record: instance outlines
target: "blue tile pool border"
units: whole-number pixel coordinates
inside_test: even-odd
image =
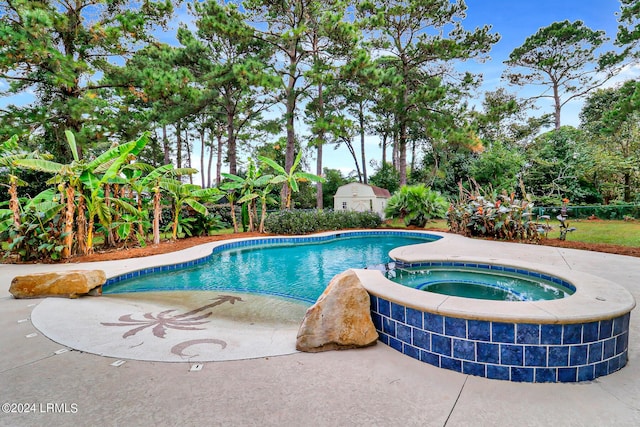
[[[431,313],[408,307],[370,293],[372,320],[379,334],[379,340],[404,354],[434,366],[476,376],[519,382],[571,382],[588,381],[620,370],[627,364],[630,313],[610,319],[574,324],[547,324],[498,322],[489,320],[471,320]]]

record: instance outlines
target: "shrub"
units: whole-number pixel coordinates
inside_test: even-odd
[[[391,219],[398,218],[403,219],[407,226],[412,225],[417,227],[424,228],[429,220],[436,218],[444,218],[447,211],[447,200],[437,192],[421,184],[422,185],[404,186],[390,198],[385,209],[385,215]]]
[[[336,230],[354,228],[376,228],[380,226],[382,221],[378,214],[371,212],[339,211],[324,210],[320,211],[316,210],[284,210],[275,212],[269,214],[265,221],[265,230],[269,233],[290,235],[299,234],[307,234],[321,231]]]
[[[535,242],[539,241],[540,233],[545,231],[543,226],[539,224],[534,220],[532,212],[533,204],[527,194],[521,199],[516,199],[514,193],[496,195],[491,192],[483,192],[479,186],[470,191],[465,189],[460,185],[460,192],[459,199],[451,204],[447,213],[447,221],[451,232],[468,236],[491,237],[499,239],[530,241]]]

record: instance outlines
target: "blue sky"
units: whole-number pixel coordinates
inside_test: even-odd
[[[480,91],[493,90],[501,86],[521,97],[538,95],[540,88],[522,88],[510,86],[500,78],[506,67],[503,63],[509,56],[513,49],[523,44],[526,38],[536,33],[539,29],[555,22],[567,20],[572,21],[581,20],[590,28],[596,30],[604,30],[609,38],[614,39],[617,29],[617,20],[616,13],[620,7],[619,0],[466,0],[467,8],[467,16],[463,23],[464,28],[469,30],[486,25],[492,25],[492,31],[501,34],[501,40],[492,48],[489,61],[482,63],[471,61],[461,64],[459,68],[482,74],[484,78]],[[326,167],[339,169],[346,173],[354,168],[347,149],[339,149],[338,151],[326,150],[324,161]],[[575,101],[567,104],[562,111],[562,125],[579,126],[578,115],[582,106],[582,101]],[[633,78],[640,78],[640,67],[637,63],[635,67],[626,69],[609,84]],[[379,160],[381,157],[377,139],[372,137],[368,139],[366,147],[369,159]],[[553,112],[553,105],[549,102],[540,101],[536,115]],[[611,43],[606,49],[614,48]]]

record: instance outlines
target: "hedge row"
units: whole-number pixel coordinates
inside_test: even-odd
[[[368,212],[342,211],[322,210],[283,210],[275,212],[269,214],[265,221],[265,230],[270,233],[289,235],[305,234],[323,231],[358,228],[377,228],[383,223],[378,213]]]

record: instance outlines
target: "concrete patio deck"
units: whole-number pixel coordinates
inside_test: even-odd
[[[311,354],[299,353],[242,360],[203,362],[199,371],[190,371],[194,361],[172,363],[129,360],[118,366],[111,366],[117,359],[72,350],[55,354],[64,347],[45,336],[31,323],[31,311],[44,300],[14,300],[8,292],[10,281],[16,275],[61,269],[102,268],[109,276],[155,264],[199,257],[211,252],[209,245],[176,253],[147,258],[85,264],[45,265],[0,265],[0,402],[0,426],[133,425],[317,426],[370,425],[401,426],[636,426],[640,425],[640,322],[632,311],[628,366],[615,373],[590,382],[569,384],[527,384],[485,379],[436,368],[403,355],[380,343],[367,349]],[[438,246],[438,251],[466,256],[490,256],[564,267],[604,277],[625,287],[640,302],[640,258],[531,245],[471,240],[448,235]]]

